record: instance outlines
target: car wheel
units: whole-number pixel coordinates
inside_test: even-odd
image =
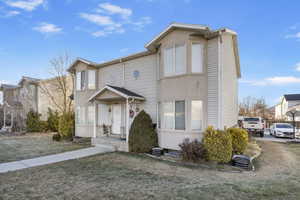
[[[274,132],[274,137],[277,138],[277,135],[275,131]]]

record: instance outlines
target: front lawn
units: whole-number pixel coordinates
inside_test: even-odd
[[[4,174],[0,174],[0,199],[11,199],[15,200],[22,199],[82,199],[86,200],[93,199],[209,199],[273,199],[297,199],[300,195],[300,171],[299,169],[300,155],[293,152],[300,151],[300,145],[290,145],[268,142],[261,142],[264,151],[258,161],[259,166],[257,171],[240,173],[219,171],[214,168],[212,169],[197,167],[184,167],[178,164],[154,159],[141,155],[126,153],[110,153],[33,168],[23,170]]]
[[[58,142],[52,141],[52,134],[46,133],[27,134],[20,136],[0,136],[0,163],[15,161],[24,159],[28,159],[36,157],[41,156],[59,153],[78,149],[87,147],[88,145],[75,144],[71,142]]]

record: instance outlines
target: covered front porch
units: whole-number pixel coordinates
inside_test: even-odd
[[[94,111],[93,139],[95,145],[103,143],[108,144],[119,142],[127,143],[128,141],[130,127],[133,120],[136,115],[140,110],[141,104],[145,101],[144,97],[122,87],[107,85],[103,88],[90,97],[89,102],[93,104],[95,110]]]

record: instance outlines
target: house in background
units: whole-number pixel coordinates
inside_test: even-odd
[[[300,110],[300,94],[286,94],[281,97],[280,103],[278,103],[275,107],[275,119],[278,120],[286,120],[291,121],[292,119],[291,117],[286,115],[286,114],[288,111],[293,109]],[[295,117],[296,122],[297,121],[300,121],[300,117]]]
[[[46,120],[48,116],[48,108],[51,108],[53,110],[58,110],[57,105],[54,104],[49,97],[42,88],[47,88],[51,93],[57,100],[57,104],[63,104],[63,98],[59,97],[60,93],[57,91],[55,78],[47,79],[44,80],[23,76],[17,85],[1,84],[0,89],[3,94],[3,109],[4,111],[3,116],[4,124],[3,129],[11,130],[13,126],[23,129],[25,128],[25,122],[27,114],[30,110],[32,110],[41,114],[41,119]],[[67,81],[70,83],[66,85],[71,86],[68,91],[70,96],[72,94],[72,82],[71,76],[67,76]]]
[[[237,34],[233,31],[226,28],[212,30],[207,26],[188,24],[173,23],[147,43],[145,51],[99,64],[82,59],[78,59],[70,67],[68,71],[76,75],[74,101],[76,113],[76,123],[75,132],[76,136],[93,137],[93,144],[101,144],[111,141],[116,147],[126,151],[130,126],[138,112],[144,110],[150,115],[157,128],[160,147],[170,149],[179,149],[179,145],[185,138],[196,139],[201,139],[204,130],[210,125],[220,129],[236,126],[238,118],[238,79],[241,75],[237,42]],[[104,137],[103,125],[111,127],[111,138]]]

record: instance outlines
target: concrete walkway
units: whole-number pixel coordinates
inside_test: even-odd
[[[97,154],[109,152],[114,152],[113,148],[105,147],[91,147],[89,148],[88,148],[62,153],[51,155],[39,157],[36,158],[17,161],[5,163],[0,164],[0,173],[5,173],[10,171],[14,171],[28,168],[33,167],[45,165],[59,162],[69,160],[81,158],[91,156]]]

